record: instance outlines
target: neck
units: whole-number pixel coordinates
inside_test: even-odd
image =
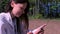
[[[11,12],[10,12],[12,19],[15,18],[14,14]]]

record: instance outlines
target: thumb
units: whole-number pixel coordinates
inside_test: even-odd
[[[33,34],[30,30],[27,34]]]

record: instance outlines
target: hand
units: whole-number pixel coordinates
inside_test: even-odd
[[[43,28],[47,25],[45,24],[37,28],[32,31],[34,33],[32,34],[36,34],[44,32],[44,29]]]
[[[34,34],[32,32],[28,32],[27,34]]]

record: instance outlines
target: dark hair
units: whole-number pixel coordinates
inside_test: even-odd
[[[21,4],[26,3],[27,3],[27,8],[29,5],[29,4],[28,0],[11,0],[6,4],[5,8],[5,12],[10,11],[14,8],[11,7],[11,2],[14,1],[16,3],[23,3]]]
[[[25,26],[28,30],[29,23],[28,22],[28,18],[27,14],[29,10],[29,4],[28,0],[11,0],[9,2],[5,7],[5,12],[6,12],[10,11],[10,13],[12,9],[13,9],[10,4],[12,1],[14,1],[16,3],[27,3],[27,6],[25,10],[25,13],[20,16],[20,18],[16,18],[17,20],[17,24],[18,32],[20,32],[19,28],[20,30],[20,22],[23,22],[24,20]]]

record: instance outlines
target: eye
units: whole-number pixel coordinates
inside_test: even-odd
[[[22,6],[21,9],[23,9]]]
[[[23,10],[26,9],[24,7],[20,7],[22,11]]]

